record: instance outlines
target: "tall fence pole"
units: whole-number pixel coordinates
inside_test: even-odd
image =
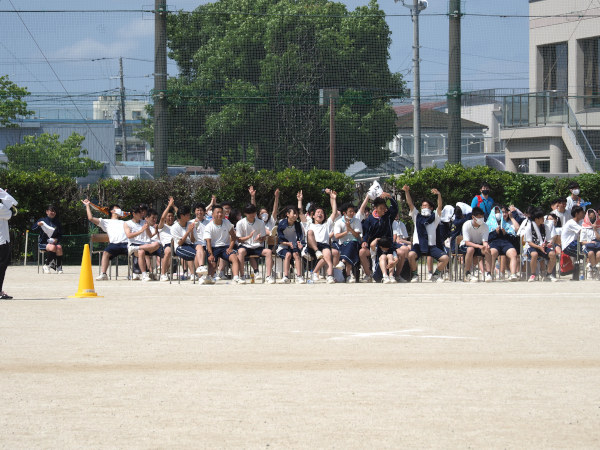
[[[166,26],[167,12],[166,0],[155,0],[155,53],[154,76],[154,177],[156,178],[167,175],[167,152],[168,148],[167,135],[167,34]]]
[[[448,82],[448,89],[447,98],[449,119],[448,138],[448,163],[457,164],[461,162],[461,4],[461,0],[450,0],[449,5],[449,59]]]

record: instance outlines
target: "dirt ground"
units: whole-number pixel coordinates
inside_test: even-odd
[[[16,298],[0,302],[0,447],[5,448],[378,448],[600,448],[600,282],[517,283],[467,284],[246,285],[219,284],[211,286],[145,283],[121,280],[94,283],[100,299],[66,299],[77,290],[79,267],[67,267],[65,275],[37,275],[35,267],[9,267],[4,289]]]

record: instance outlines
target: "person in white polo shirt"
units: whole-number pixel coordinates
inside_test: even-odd
[[[146,221],[142,219],[143,209],[140,205],[132,210],[132,219],[124,223],[123,227],[128,240],[128,251],[134,254],[137,254],[139,266],[142,273],[142,281],[147,282],[151,280],[145,255],[154,253],[160,246],[160,242],[151,240],[151,235],[150,226]]]
[[[213,216],[213,220],[206,226],[204,236],[208,255],[209,267],[208,275],[206,279],[214,275],[217,265],[218,259],[231,263],[231,268],[233,275],[233,281],[238,284],[245,284],[245,280],[239,277],[239,261],[236,250],[234,248],[237,238],[232,224],[229,220],[224,218],[224,208],[220,205],[215,205],[212,212]],[[205,284],[201,279],[201,284]]]
[[[236,225],[236,234],[240,244],[238,248],[238,256],[240,263],[240,276],[243,277],[245,260],[246,256],[264,256],[267,274],[266,281],[270,284],[274,284],[275,280],[272,276],[272,269],[273,263],[271,250],[264,247],[264,242],[268,238],[265,222],[257,217],[257,207],[253,204],[248,204],[244,209],[245,218],[239,221]],[[255,278],[258,271],[258,263],[255,258],[251,258],[250,263],[255,274]]]
[[[124,221],[117,219],[122,216],[122,211],[119,205],[115,204],[109,206],[110,215],[110,219],[99,218],[93,217],[91,210],[89,198],[82,201],[86,207],[87,217],[89,221],[102,229],[108,235],[109,243],[103,251],[101,265],[101,274],[95,279],[98,281],[108,280],[107,272],[110,260],[121,255],[127,255],[127,244],[128,240],[123,227]]]
[[[489,229],[485,222],[483,209],[475,206],[472,211],[472,219],[464,223],[462,229],[463,240],[460,242],[459,251],[465,255],[465,281],[477,282],[479,280],[470,273],[474,257],[483,257],[485,262],[485,282],[492,282],[491,269],[491,253],[488,241]]]

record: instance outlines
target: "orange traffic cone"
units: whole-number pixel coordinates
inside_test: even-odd
[[[99,297],[95,291],[94,286],[92,273],[90,252],[88,244],[85,244],[82,259],[81,268],[78,291],[73,295],[68,298],[76,298]]]

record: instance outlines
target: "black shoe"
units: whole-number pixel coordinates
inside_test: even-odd
[[[0,299],[13,299],[13,297],[3,292],[0,295]]]

